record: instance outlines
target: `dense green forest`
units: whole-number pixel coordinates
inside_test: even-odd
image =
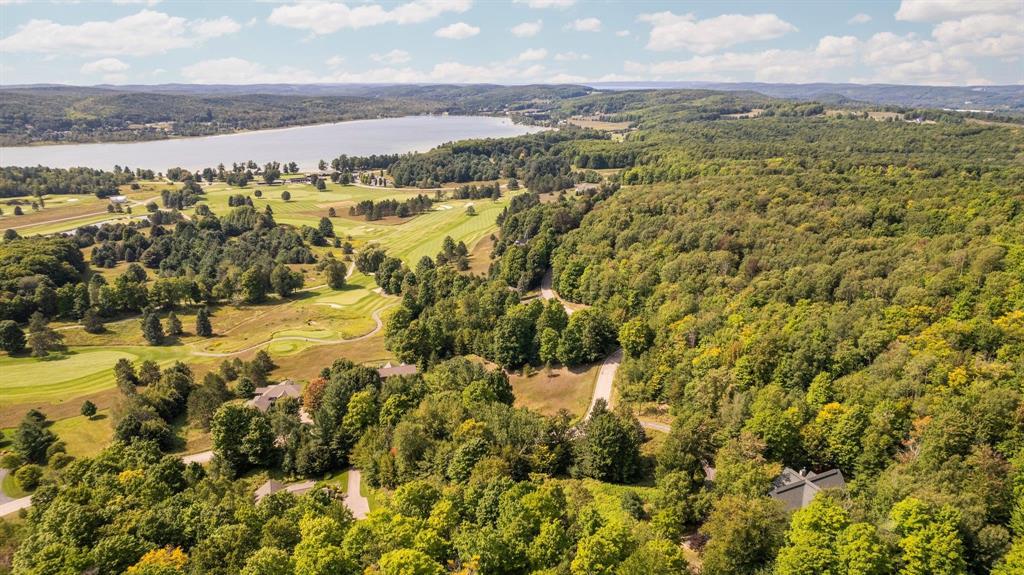
[[[762,96],[690,91],[585,94],[552,106],[553,118],[600,113],[636,126],[620,141],[589,130],[569,129],[505,140],[463,141],[392,161],[388,174],[400,185],[509,178],[529,191],[513,196],[499,220],[488,274],[464,274],[466,246],[447,241],[443,252],[409,266],[378,248],[358,252],[355,265],[401,301],[385,324],[388,349],[421,372],[382,379],[377,370],[332,357],[303,391],[302,404],[313,423],[302,425],[298,400],[281,400],[265,413],[233,401],[257,378],[270,379],[275,362],[264,353],[196,379],[187,366],[119,366],[115,444],[96,457],[68,462],[40,486],[22,524],[0,524],[13,543],[13,573],[263,574],[514,574],[899,575],[1017,574],[1024,571],[1024,136],[1020,128],[975,125],[943,117],[929,124],[826,116],[815,103],[766,102]],[[92,230],[93,264],[132,257],[164,277],[209,281],[211,298],[223,282],[235,285],[223,264],[257,260],[259,269],[239,286],[266,286],[272,264],[305,257],[303,235],[242,204],[221,217],[207,215],[147,238],[123,228]],[[512,371],[590,365],[622,347],[614,410],[601,399],[588,417],[546,416],[514,405]],[[25,297],[28,312],[41,302],[20,291],[22,283],[72,285],[85,265],[71,241],[16,239],[5,241],[5,289]],[[336,489],[319,489],[301,497],[281,492],[254,504],[252,477],[268,471],[288,478],[319,477],[353,465],[382,496],[366,519],[354,520]],[[207,469],[164,454],[167,422],[182,415],[211,429],[215,457]],[[788,509],[769,494],[786,467],[818,473],[839,469],[846,484]],[[26,459],[52,457],[39,414],[28,413],[14,440]],[[672,430],[654,442],[641,421],[651,411],[666,411]],[[560,302],[533,297],[548,272],[557,295],[578,305],[570,316]],[[727,118],[755,108],[771,111],[754,118]]]

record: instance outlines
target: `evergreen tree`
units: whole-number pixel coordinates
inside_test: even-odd
[[[199,309],[196,318],[196,335],[203,337],[209,337],[213,335],[213,332],[208,310],[205,306]]]
[[[147,308],[143,313],[141,322],[143,335],[149,345],[157,346],[162,344],[164,339],[164,330],[158,314],[151,308]]]
[[[167,335],[174,337],[182,335],[183,331],[181,322],[174,312],[172,311],[168,313],[167,322]]]
[[[85,312],[82,319],[82,324],[86,332],[93,334],[102,333],[105,329],[104,324],[97,309],[94,307],[90,307]]]

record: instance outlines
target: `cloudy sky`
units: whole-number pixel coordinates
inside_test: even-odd
[[[1018,84],[1024,82],[1024,0],[844,0],[752,2],[707,1],[435,0],[316,2],[125,0],[99,2],[0,0],[0,84],[51,83],[76,84],[386,82],[491,82],[500,83],[671,80],[936,84]]]

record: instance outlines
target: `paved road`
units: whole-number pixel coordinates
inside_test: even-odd
[[[587,411],[588,418],[598,399],[604,399],[608,407],[612,408],[612,394],[614,379],[623,357],[621,349],[616,349],[601,364],[591,401]],[[541,297],[548,300],[555,300],[560,301],[569,316],[574,312],[565,300],[562,300],[552,288],[552,273],[550,268],[541,280]]]
[[[0,517],[4,517],[11,514],[15,513],[21,509],[25,509],[31,506],[31,496],[27,496],[22,498],[13,500],[2,504],[0,504]]]
[[[7,495],[0,488],[0,504],[9,503],[15,499]],[[9,473],[9,470],[0,467],[0,484],[4,480]]]
[[[369,501],[360,493],[361,481],[361,472],[357,469],[353,468],[348,471],[347,491],[344,502],[356,519],[364,519],[369,512]]]
[[[600,399],[604,399],[610,409],[612,405],[612,394],[614,379],[617,371],[621,363],[623,354],[621,348],[613,352],[603,361],[598,374],[592,399],[587,412],[587,418],[591,415],[596,403]]]

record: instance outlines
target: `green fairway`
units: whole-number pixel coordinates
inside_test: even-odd
[[[69,347],[65,353],[54,353],[45,358],[0,355],[0,369],[6,382],[0,389],[0,409],[77,401],[83,396],[111,389],[115,386],[112,367],[120,358],[136,362],[150,359],[164,366],[178,360],[191,364],[212,364],[224,359],[265,349],[274,356],[289,356],[320,345],[341,344],[378,330],[376,315],[396,302],[394,298],[376,293],[373,278],[356,272],[342,291],[324,286],[303,294],[301,298],[278,300],[259,306],[222,306],[214,310],[213,322],[216,335],[209,339],[187,334],[172,345],[156,346],[144,345],[139,322],[134,319],[109,324],[102,334],[89,334],[80,329],[63,330]],[[176,311],[188,331],[194,323],[194,309],[180,309]]]
[[[124,358],[133,361],[151,359],[164,364],[182,355],[173,347],[156,347],[132,346],[128,347],[72,347],[64,354],[53,354],[46,358],[0,356],[0,370],[4,375],[4,385],[0,386],[0,407],[31,402],[61,403],[82,395],[96,392],[113,386],[112,369],[117,360]]]
[[[380,244],[412,267],[425,255],[433,257],[440,251],[444,238],[450,235],[456,242],[463,241],[469,248],[496,229],[496,219],[508,202],[508,194],[498,201],[484,200],[447,200],[437,203],[431,212],[400,220],[392,218],[384,222],[373,222],[347,216],[348,208],[355,203],[366,200],[405,199],[421,194],[433,197],[433,191],[412,189],[379,189],[350,185],[328,184],[326,191],[318,191],[312,184],[290,183],[272,186],[251,183],[245,188],[230,187],[225,184],[217,183],[204,188],[205,196],[204,201],[217,215],[229,212],[228,200],[230,196],[240,194],[249,197],[257,209],[262,211],[269,205],[277,222],[298,226],[304,225],[317,226],[320,218],[328,216],[328,210],[333,207],[338,215],[331,219],[337,236],[344,238],[351,237],[357,245],[372,242]],[[471,203],[478,214],[470,217],[464,212]],[[288,202],[280,197],[285,190],[292,196]],[[254,193],[259,188],[263,197],[257,198]]]

